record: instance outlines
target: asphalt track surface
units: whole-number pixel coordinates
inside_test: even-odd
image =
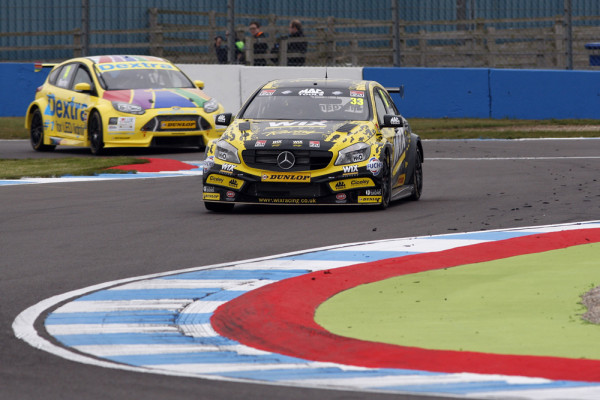
[[[310,396],[321,399],[365,399],[364,393],[295,388],[161,376],[107,369],[75,363],[35,349],[14,337],[11,325],[16,316],[29,306],[52,296],[100,283],[137,276],[266,256],[324,246],[384,239],[594,220],[600,217],[600,139],[582,140],[482,141],[425,141],[425,191],[420,202],[400,202],[383,212],[354,209],[237,207],[231,215],[206,213],[200,201],[201,193],[199,178],[191,176],[173,178],[9,186],[0,188],[2,232],[0,238],[1,269],[0,290],[2,294],[0,346],[0,397],[9,399],[122,398],[160,399],[165,398],[258,399],[271,398],[304,399]],[[0,158],[37,157],[24,141],[4,142],[0,143]],[[187,160],[201,160],[202,153],[137,151],[136,155]],[[86,150],[70,149],[42,155],[50,157],[88,156]],[[415,398],[410,396],[369,393],[368,398]]]

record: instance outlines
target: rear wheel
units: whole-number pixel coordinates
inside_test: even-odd
[[[412,200],[419,200],[421,196],[423,184],[423,175],[421,158],[421,154],[418,147],[415,156],[415,167],[414,167],[412,180],[413,188],[410,198]]]
[[[30,142],[33,149],[37,151],[51,151],[55,149],[56,145],[44,145],[44,134],[43,119],[40,110],[36,108],[33,113],[31,122],[30,127]]]
[[[204,204],[206,209],[210,211],[217,212],[228,212],[232,211],[234,207],[234,203],[225,203],[209,202],[205,201]]]
[[[391,201],[392,186],[391,179],[390,157],[388,153],[385,154],[383,165],[381,170],[382,174],[382,182],[381,186],[382,192],[382,201],[380,205],[379,204],[379,209],[387,209]]]
[[[96,111],[90,115],[90,118],[88,128],[88,135],[90,142],[90,149],[93,155],[97,155],[101,154],[104,149],[103,132],[102,120],[100,114]]]

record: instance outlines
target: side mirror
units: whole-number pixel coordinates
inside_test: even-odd
[[[215,124],[218,125],[230,126],[232,119],[232,113],[224,113],[220,114],[215,115]]]
[[[203,81],[199,80],[195,80],[194,82],[195,86],[199,88],[200,89],[204,89],[205,85]]]
[[[381,127],[384,128],[388,127],[395,128],[404,127],[404,124],[402,116],[398,115],[384,115],[383,119],[383,123]]]
[[[80,92],[88,92],[88,93],[92,91],[91,84],[82,82],[75,85],[74,90]]]

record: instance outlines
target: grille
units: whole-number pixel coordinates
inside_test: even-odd
[[[200,116],[196,115],[162,115],[154,118],[149,121],[143,126],[142,131],[153,131],[157,132],[178,131],[189,131],[206,130],[211,129],[211,125],[207,120]],[[162,122],[168,122],[170,121],[179,121],[183,122],[194,121],[197,123],[196,128],[162,128],[161,125]]]
[[[295,162],[294,166],[286,171],[303,171],[323,169],[328,166],[332,158],[332,153],[328,151],[310,150],[286,150],[292,152],[295,158]],[[254,149],[251,149],[242,151],[242,156],[246,164],[253,168],[275,171],[284,171],[277,165],[277,157],[283,150],[279,149],[275,150],[265,149],[258,150]]]

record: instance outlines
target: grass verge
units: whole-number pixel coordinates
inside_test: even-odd
[[[29,139],[29,134],[25,127],[25,117],[0,117],[0,139]]]
[[[14,159],[0,159],[0,179],[19,179],[23,177],[59,177],[68,175],[81,176],[88,176],[100,173],[127,173],[130,171],[114,170],[115,169],[106,170],[106,168],[123,165],[138,164],[148,163],[148,160],[131,157],[91,158],[90,157],[80,158],[72,157],[74,158]]]
[[[408,119],[412,129],[424,139],[510,139],[533,138],[567,138],[590,137],[600,137],[600,120],[525,120],[491,119],[422,119]]]

